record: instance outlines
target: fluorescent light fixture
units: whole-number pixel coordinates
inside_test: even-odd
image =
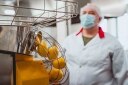
[[[5,14],[10,15],[15,15],[15,11],[14,10],[6,9],[4,12]]]
[[[11,1],[5,1],[5,4],[8,5],[13,5],[13,2]]]

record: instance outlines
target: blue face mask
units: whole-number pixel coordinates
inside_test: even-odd
[[[86,15],[81,15],[80,18],[81,24],[84,29],[89,29],[95,25],[95,18],[96,20],[95,16],[88,14],[84,14]]]

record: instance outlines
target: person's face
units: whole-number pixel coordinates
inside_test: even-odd
[[[81,15],[88,14],[95,16],[96,20],[95,21],[96,24],[100,24],[99,23],[101,19],[101,18],[97,13],[97,12],[90,8],[87,8],[83,10],[81,14]]]

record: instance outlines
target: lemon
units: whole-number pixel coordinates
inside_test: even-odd
[[[49,60],[52,60],[57,58],[58,54],[58,48],[55,46],[51,46],[48,51],[48,56]]]
[[[42,40],[37,49],[38,54],[41,56],[46,57],[48,53],[48,48],[46,42]]]
[[[41,31],[39,32],[38,33],[35,40],[35,45],[39,45],[41,43],[42,39],[42,35]]]
[[[41,42],[41,41],[38,36],[36,36],[35,43],[36,46],[40,44]]]
[[[54,68],[52,68],[49,73],[49,77],[50,81],[58,81],[63,77],[63,73],[62,70]]]
[[[53,61],[53,67],[58,68],[56,69],[61,69],[65,67],[66,65],[65,59],[62,57],[59,58],[54,60]]]

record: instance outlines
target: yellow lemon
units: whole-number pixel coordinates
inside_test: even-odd
[[[58,68],[56,69],[61,69],[65,67],[66,65],[65,59],[62,57],[59,58],[54,60],[53,61],[53,67]]]
[[[46,57],[48,53],[48,48],[46,42],[42,40],[37,49],[38,54],[41,56]]]
[[[38,36],[36,36],[35,43],[36,46],[40,44],[41,42],[41,41]]]
[[[52,60],[57,58],[58,54],[58,48],[55,46],[53,46],[49,48],[48,52],[48,56],[49,60]]]
[[[49,73],[49,77],[50,81],[58,81],[63,77],[63,73],[62,70],[54,68],[52,68]]]
[[[42,35],[41,31],[39,32],[38,33],[35,40],[35,44],[38,45],[41,43],[42,39]]]

